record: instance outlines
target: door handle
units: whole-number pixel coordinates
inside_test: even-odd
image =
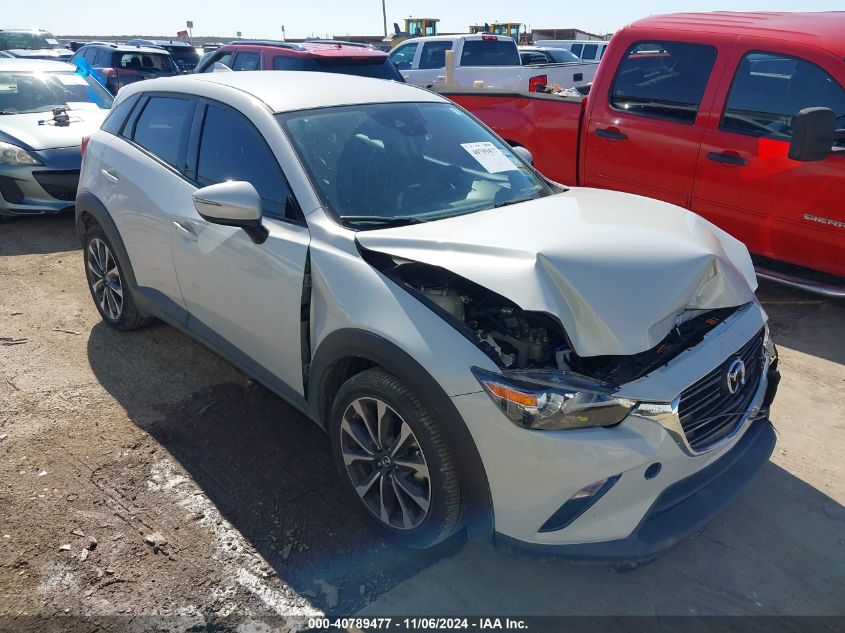
[[[707,154],[707,158],[712,161],[731,166],[744,166],[749,164],[748,160],[735,153],[727,152],[711,152]]]
[[[173,225],[179,232],[188,237],[195,239],[197,238],[197,234],[192,224],[186,221],[173,221]]]
[[[616,128],[610,127],[612,128],[604,128],[606,129],[599,128],[595,130],[595,134],[600,137],[615,141],[624,141],[628,139],[627,135],[621,132]]]
[[[119,179],[114,170],[110,169],[105,169],[105,168],[101,170],[102,175],[108,180],[113,183],[118,183]]]

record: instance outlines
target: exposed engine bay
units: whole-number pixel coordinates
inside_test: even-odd
[[[555,370],[582,375],[612,386],[617,386],[634,380],[665,364],[683,351],[698,344],[708,332],[738,309],[734,307],[699,312],[677,325],[656,347],[638,354],[626,356],[597,356],[583,357],[576,354],[560,321],[549,313],[524,310],[508,299],[443,268],[393,257],[389,255],[360,249],[365,260],[408,291],[451,324],[491,359],[502,370],[528,370],[532,369]]]

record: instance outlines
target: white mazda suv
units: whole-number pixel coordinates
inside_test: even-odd
[[[393,82],[315,73],[245,72],[204,74],[139,82],[122,90],[108,119],[86,144],[76,209],[91,294],[105,322],[120,331],[138,328],[157,318],[187,332],[289,402],[328,432],[341,481],[351,501],[377,530],[409,547],[430,547],[463,530],[574,557],[646,559],[702,528],[767,461],[775,442],[768,412],[777,384],[776,355],[755,290],[753,267],[744,245],[696,215],[665,203],[616,192],[561,187],[533,170],[527,151],[512,148],[465,111],[434,93]]]

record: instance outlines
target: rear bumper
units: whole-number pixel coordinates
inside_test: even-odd
[[[592,543],[554,545],[523,542],[500,534],[496,535],[498,541],[547,554],[556,554],[567,558],[597,561],[640,561],[650,559],[703,529],[754,477],[768,460],[774,448],[776,439],[773,427],[768,418],[754,422],[733,448],[715,462],[694,474],[671,485],[657,499],[632,533],[625,539]]]

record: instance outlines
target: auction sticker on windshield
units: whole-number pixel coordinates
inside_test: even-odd
[[[491,173],[497,173],[518,170],[515,164],[491,142],[478,142],[474,143],[465,143],[460,145],[479,162],[485,170]]]

